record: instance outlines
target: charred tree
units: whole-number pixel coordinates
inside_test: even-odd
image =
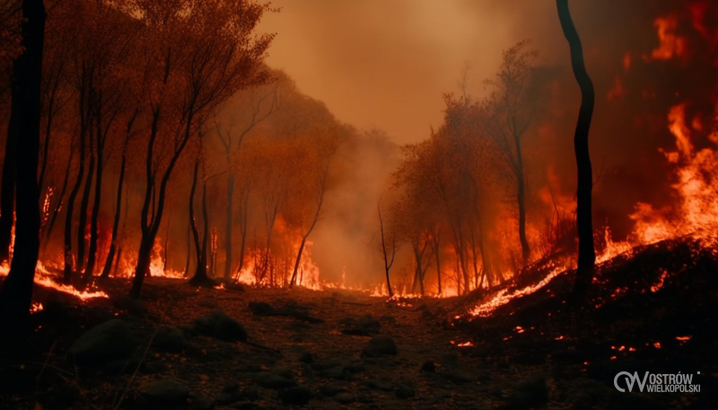
[[[387,239],[385,233],[384,224],[382,216],[380,203],[377,208],[380,227],[381,245],[381,249],[383,256],[386,279],[387,289],[390,298],[394,295],[391,284],[390,277],[390,270],[393,265],[397,251],[397,241],[395,232],[392,230],[391,238]]]
[[[111,236],[110,246],[103,270],[100,276],[102,278],[108,278],[112,267],[117,247],[117,239],[120,221],[124,179],[125,175],[127,158],[127,149],[131,132],[136,118],[139,113],[139,109],[136,109],[127,124],[125,135],[125,139],[123,143],[121,162],[116,196],[115,211]]]
[[[12,94],[19,99],[12,104],[17,106],[16,116],[18,136],[15,154],[16,172],[17,213],[15,246],[9,273],[0,291],[0,315],[18,324],[28,315],[31,304],[32,290],[39,249],[40,212],[37,179],[41,117],[40,88],[42,73],[43,46],[46,15],[43,0],[24,0],[22,4],[23,17],[22,32],[24,53],[16,59],[13,65],[14,86],[17,90]]]
[[[203,232],[201,242],[194,213],[194,199],[197,183],[198,170],[200,159],[198,154],[195,164],[192,187],[190,193],[190,200],[189,211],[193,234],[197,259],[197,264],[195,272],[189,283],[200,286],[211,286],[215,283],[208,277],[207,273],[208,255],[207,250],[209,229],[207,209],[207,198],[206,189],[207,181],[203,177],[202,188],[202,204]]]
[[[567,0],[557,0],[557,6],[560,22],[565,36],[570,46],[572,68],[577,82],[581,91],[582,99],[574,137],[574,145],[578,174],[577,197],[577,226],[579,243],[578,258],[578,266],[574,290],[574,294],[579,300],[584,297],[592,281],[596,255],[593,240],[592,215],[592,170],[589,149],[589,133],[592,117],[595,97],[593,84],[586,70],[585,66],[580,38],[572,20]]]
[[[18,137],[19,127],[20,105],[18,91],[17,79],[13,77],[11,91],[11,108],[5,148],[5,155],[3,164],[2,185],[0,189],[0,263],[9,262],[10,254],[10,248],[12,240],[12,228],[14,224],[15,212],[15,194],[16,172],[16,146]]]
[[[81,200],[78,219],[77,244],[77,249],[76,270],[83,273],[85,266],[85,247],[87,243],[87,221],[89,204],[92,185],[95,172],[96,160],[94,133],[90,127],[89,138],[89,152],[90,162]]]
[[[78,173],[75,182],[68,199],[65,219],[64,234],[64,281],[67,283],[71,282],[73,273],[75,266],[72,250],[72,223],[75,201],[82,185],[85,169],[86,134],[87,130],[87,122],[88,118],[85,114],[85,96],[84,87],[81,87],[79,96],[80,118],[80,127],[79,138],[80,142],[79,163]]]
[[[45,231],[44,232],[46,240],[43,244],[43,250],[49,241],[58,216],[62,207],[69,180],[70,173],[72,166],[72,161],[74,156],[76,145],[76,140],[73,138],[70,149],[70,153],[64,175],[63,183],[52,211],[52,215]]]
[[[303,236],[300,244],[291,279],[289,284],[289,288],[292,288],[296,282],[298,271],[306,241],[309,236],[315,227],[319,219],[322,207],[326,187],[327,175],[328,169],[324,169],[323,174],[319,183],[320,194],[315,215],[309,228]]]

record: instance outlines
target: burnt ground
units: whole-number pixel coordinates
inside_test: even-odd
[[[31,316],[32,342],[3,350],[0,377],[0,408],[217,408],[261,409],[266,408],[535,408],[585,409],[598,408],[717,408],[716,330],[714,315],[717,305],[716,254],[689,240],[660,243],[601,265],[588,302],[579,307],[568,300],[573,273],[561,274],[539,291],[498,308],[489,318],[455,318],[487,295],[476,294],[454,299],[412,299],[388,301],[357,292],[266,289],[227,285],[225,289],[198,289],[178,280],[155,278],[147,280],[142,303],[125,299],[128,283],[113,280],[100,285],[111,297],[83,302],[49,289],[37,287],[35,297],[45,308]],[[612,386],[615,374],[620,371],[701,373],[693,381],[701,385],[701,393],[620,393]],[[520,287],[541,279],[543,270],[538,267],[526,273]]]

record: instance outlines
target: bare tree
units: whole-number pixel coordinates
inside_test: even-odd
[[[329,169],[332,157],[336,151],[336,144],[328,147],[328,152],[320,158],[317,159],[317,169],[315,186],[318,197],[316,211],[309,227],[303,235],[301,240],[292,275],[289,283],[289,287],[292,288],[296,281],[297,275],[303,252],[307,239],[312,232],[320,218],[322,207],[327,186],[327,178],[329,173]]]
[[[17,217],[15,246],[9,273],[0,291],[0,315],[9,321],[17,323],[28,316],[31,303],[32,291],[39,249],[40,212],[37,179],[41,115],[40,92],[42,72],[43,45],[46,13],[43,0],[24,0],[22,4],[23,18],[22,29],[24,53],[15,60],[13,67],[14,93],[16,109],[17,131],[23,138],[18,138],[16,149],[16,169]]]
[[[394,295],[391,284],[390,277],[390,270],[394,263],[399,246],[396,229],[390,228],[388,233],[386,232],[382,215],[380,202],[377,206],[378,217],[380,226],[381,250],[383,257],[386,279],[387,290],[390,297]]]
[[[232,135],[232,129],[230,126],[223,134],[220,123],[215,121],[216,133],[223,147],[227,166],[227,184],[226,193],[227,197],[226,214],[225,239],[225,260],[224,277],[228,279],[231,275],[233,255],[233,248],[232,243],[233,235],[232,231],[234,210],[233,205],[235,185],[235,174],[231,168],[233,150],[239,149],[248,133],[277,110],[279,106],[278,97],[278,87],[275,87],[273,91],[262,96],[251,106],[252,111],[248,122],[242,131],[237,135]],[[241,252],[243,255],[246,231],[244,227],[242,234],[242,247]],[[269,107],[262,113],[266,99],[270,99]],[[244,195],[240,200],[240,206],[243,206]],[[240,269],[243,261],[240,261]]]
[[[578,255],[578,267],[574,291],[575,296],[580,300],[584,297],[592,281],[596,255],[593,240],[592,215],[591,205],[592,199],[592,186],[593,182],[588,140],[593,111],[595,97],[593,84],[586,70],[585,66],[580,38],[572,20],[567,0],[557,0],[557,8],[562,29],[570,47],[572,68],[577,82],[581,90],[582,98],[578,119],[574,136],[574,144],[578,174],[577,199],[577,208],[576,213],[579,244]]]
[[[486,107],[490,112],[486,129],[496,142],[516,187],[516,197],[518,209],[518,230],[524,265],[528,262],[530,255],[530,247],[526,234],[526,215],[527,183],[522,146],[522,139],[533,119],[535,110],[534,99],[530,92],[530,84],[534,67],[536,52],[526,51],[527,41],[523,41],[503,52],[502,64],[494,80],[486,81],[495,89],[487,101]]]

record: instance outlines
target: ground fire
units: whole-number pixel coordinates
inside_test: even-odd
[[[0,386],[0,408],[36,409],[493,408],[501,409],[718,408],[718,342],[713,335],[718,287],[718,6],[707,0],[672,2],[485,0],[463,1],[210,0],[0,0]]]

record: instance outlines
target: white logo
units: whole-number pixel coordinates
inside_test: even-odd
[[[700,393],[700,384],[693,384],[693,374],[684,374],[680,373],[674,374],[656,374],[646,371],[642,376],[637,372],[620,371],[614,378],[614,386],[620,392],[632,392],[635,386],[639,392],[669,392]],[[700,376],[700,371],[696,373]]]

